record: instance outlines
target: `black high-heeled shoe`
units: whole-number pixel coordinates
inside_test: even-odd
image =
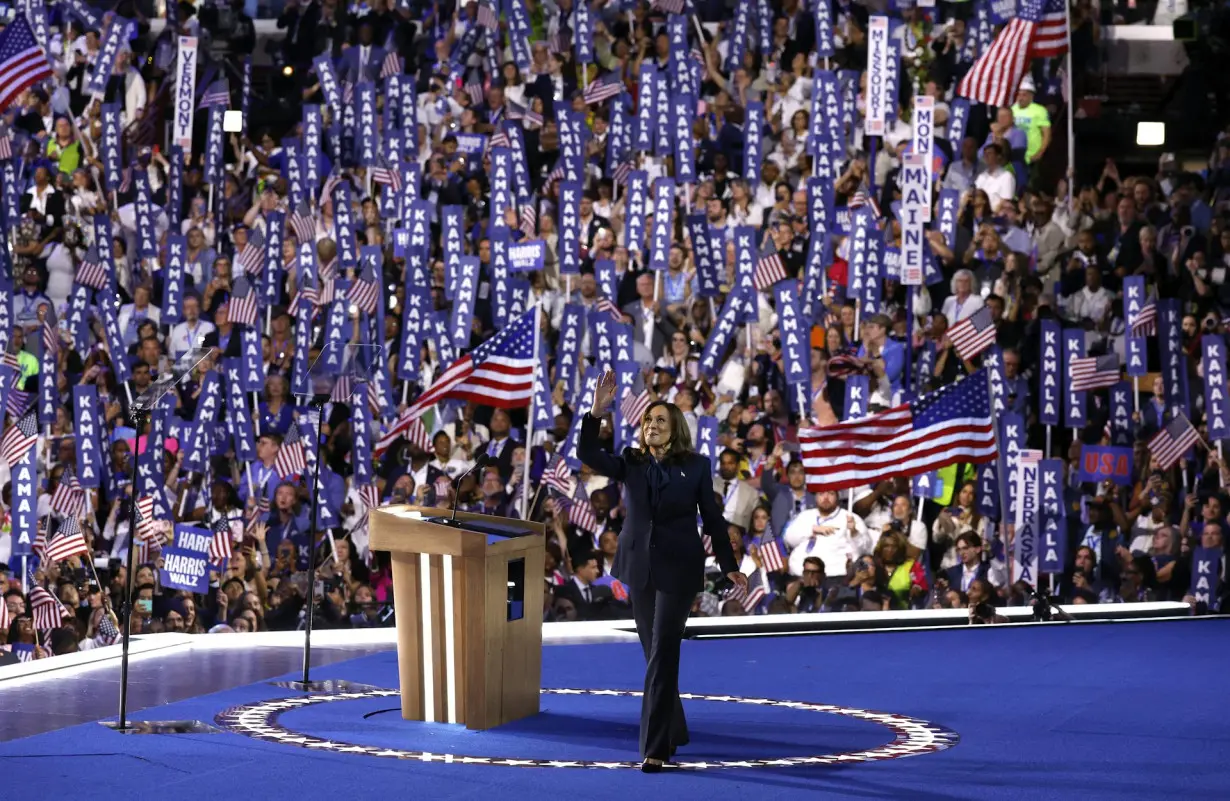
[[[648,757],[642,762],[641,771],[644,773],[657,773],[662,771],[664,766],[664,762],[658,761],[652,761]]]

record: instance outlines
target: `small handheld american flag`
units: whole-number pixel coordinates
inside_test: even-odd
[[[952,326],[948,332],[948,337],[959,357],[964,361],[971,360],[996,342],[997,332],[989,307],[983,306],[976,313]]]
[[[761,563],[767,572],[771,573],[784,571],[786,567],[786,561],[781,547],[779,543],[776,539],[767,539],[760,544],[758,550]]]
[[[29,455],[38,438],[37,429],[37,418],[34,412],[30,411],[23,415],[17,422],[6,431],[0,442],[0,456],[11,466],[22,463]]]
[[[1109,388],[1120,381],[1120,366],[1118,354],[1112,353],[1094,357],[1074,357],[1069,364],[1070,390],[1075,391],[1085,391]]]
[[[212,536],[209,547],[209,555],[212,563],[219,564],[233,556],[233,539],[229,520],[224,516],[219,516],[211,525]]]
[[[69,615],[68,611],[58,599],[42,586],[35,586],[30,591],[28,595],[32,613],[34,627],[40,631],[49,631],[60,627],[64,617]]]
[[[262,274],[264,267],[264,235],[259,229],[249,233],[248,240],[243,250],[236,255],[236,260],[243,268],[244,273],[251,276],[258,276]]]
[[[609,299],[604,297],[599,299],[596,305],[597,311],[604,313],[610,316],[612,320],[618,323],[622,322],[623,318],[622,312],[614,302]]]
[[[106,287],[108,282],[106,270],[95,248],[91,248],[82,260],[77,270],[75,279],[77,283],[96,289],[102,289]]]
[[[1160,430],[1148,441],[1147,446],[1158,468],[1167,470],[1174,466],[1186,452],[1201,442],[1200,436],[1185,415],[1181,414]]]
[[[1151,299],[1140,308],[1131,323],[1130,328],[1130,334],[1134,337],[1140,337],[1155,336],[1157,332],[1156,317],[1157,308],[1155,300]]]
[[[624,91],[624,84],[617,73],[610,73],[591,83],[583,90],[583,100],[586,105],[593,105],[618,96]]]
[[[154,498],[150,496],[141,496],[136,500],[137,524],[136,538],[143,543],[147,543],[160,541],[154,509]]]
[[[258,292],[245,276],[234,279],[229,306],[229,315],[232,323],[248,327],[257,327],[259,318]]]
[[[81,529],[75,517],[68,517],[62,522],[59,530],[54,538],[49,541],[46,547],[46,557],[49,562],[60,562],[79,555],[89,555],[89,549]]]
[[[653,400],[651,393],[647,390],[643,390],[639,395],[635,395],[629,390],[622,398],[620,406],[621,414],[626,425],[635,426],[640,426],[643,417]]]
[[[74,517],[80,514],[84,507],[85,494],[75,476],[65,475],[61,479],[51,497],[51,508],[57,514],[68,517]]]
[[[347,301],[368,316],[375,314],[377,305],[380,299],[380,289],[370,265],[364,269],[362,274],[351,286],[348,291]]]
[[[385,79],[395,75],[399,75],[403,73],[403,66],[402,59],[395,51],[391,51],[385,57],[382,63],[380,74],[380,79]]]
[[[754,285],[757,291],[766,291],[779,282],[788,279],[784,264],[779,253],[775,251],[770,253],[762,255],[756,264],[753,276]]]
[[[280,479],[306,472],[306,456],[297,422],[292,422],[284,438],[274,463],[274,469]]]

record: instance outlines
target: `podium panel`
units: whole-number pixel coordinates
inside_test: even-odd
[[[471,513],[457,513],[458,528],[426,520],[441,510],[402,505],[373,509],[369,524],[371,549],[391,552],[403,719],[464,724],[470,729],[486,729],[538,713],[540,699],[543,584],[540,577],[545,555],[544,525]]]

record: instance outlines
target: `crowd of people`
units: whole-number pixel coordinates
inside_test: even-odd
[[[972,621],[992,622],[995,606],[1027,604],[1038,587],[1071,604],[1185,600],[1198,610],[1220,608],[1227,495],[1216,432],[1208,431],[1202,343],[1222,334],[1230,307],[1230,132],[1217,141],[1206,165],[1163,155],[1155,175],[1120,175],[1113,161],[1090,183],[1067,170],[1060,57],[1034,60],[1010,105],[994,108],[960,99],[955,89],[998,30],[989,3],[900,4],[888,23],[897,83],[883,136],[865,136],[869,30],[876,20],[862,4],[771,0],[672,3],[517,0],[493,6],[289,0],[277,13],[282,73],[253,82],[249,64],[200,50],[190,139],[178,142],[177,35],[201,35],[201,8],[170,3],[166,31],[76,2],[56,4],[29,25],[52,69],[0,112],[3,217],[0,392],[4,403],[0,642],[25,658],[109,644],[117,638],[129,548],[135,551],[133,633],[289,630],[302,627],[309,581],[315,582],[316,626],[392,626],[390,561],[367,547],[367,509],[383,502],[459,508],[546,522],[545,620],[630,617],[627,589],[609,575],[622,521],[620,487],[579,467],[575,434],[598,368],[617,367],[624,399],[601,434],[610,449],[635,443],[637,409],[658,397],[677,403],[714,468],[714,487],[751,593],[734,593],[716,567],[693,612],[702,616],[934,608],[971,610]],[[808,485],[798,432],[900,404],[1002,361],[1003,408],[1027,422],[1022,442],[1065,461],[1063,570],[1022,579],[1010,556],[1013,527],[976,465],[950,464],[922,491],[908,476],[838,493]],[[1042,330],[1051,323],[1080,332],[1081,355],[1127,358],[1138,335],[1148,342],[1125,432],[1108,388],[1085,391],[1079,416],[1050,426]],[[531,404],[444,393],[425,408],[421,396],[534,308],[540,331]],[[906,285],[900,269],[903,165],[918,145],[913,122],[920,97],[933,103],[933,221],[926,233],[926,284]],[[1183,365],[1167,373],[1160,335],[1138,334],[1124,306],[1124,288],[1142,278],[1145,298],[1180,303]],[[1145,444],[1179,418],[1191,420],[1206,441],[1163,468]],[[1135,451],[1125,476],[1084,480],[1082,452],[1107,444]],[[947,332],[988,309],[996,346],[961,358]],[[211,569],[189,590],[172,567],[195,532],[209,538]],[[291,75],[293,122],[268,122],[259,109]],[[169,375],[179,381],[149,415],[138,414],[138,398]],[[1210,586],[1192,569],[1195,553],[1216,555]],[[221,130],[226,107],[246,111],[245,132]],[[1073,42],[1091,41],[1088,15],[1074,15]],[[334,381],[322,409],[310,403],[322,377]],[[455,483],[485,453],[494,463]],[[868,252],[885,262],[867,277]]]

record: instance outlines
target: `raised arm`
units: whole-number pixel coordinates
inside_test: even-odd
[[[614,397],[615,387],[615,377],[613,371],[608,370],[599,379],[594,395],[591,411],[583,415],[577,449],[577,454],[582,463],[590,467],[594,472],[617,481],[623,481],[626,473],[626,464],[623,458],[606,452],[599,443],[599,432],[602,418],[607,412]]]

